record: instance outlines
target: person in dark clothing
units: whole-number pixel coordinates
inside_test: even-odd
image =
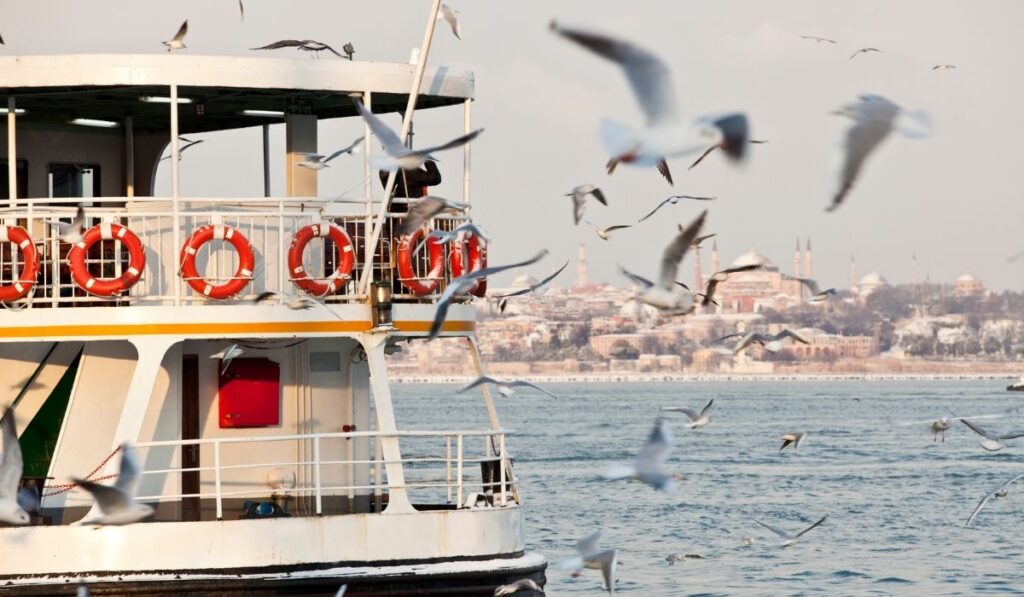
[[[422,168],[400,170],[396,172],[396,181],[393,192],[392,197],[409,198],[418,198],[428,194],[428,187],[440,184],[442,180],[438,167],[433,160],[427,160]],[[391,208],[391,212],[407,212],[407,206],[404,202],[394,204]],[[385,189],[390,172],[386,171],[380,171],[379,174],[382,185]]]

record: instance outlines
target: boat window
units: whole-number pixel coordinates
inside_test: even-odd
[[[17,159],[17,193],[18,197],[23,198],[27,197],[27,161],[22,159]],[[9,199],[9,192],[8,163],[6,159],[0,160],[0,199]]]
[[[96,164],[53,163],[49,164],[48,180],[49,198],[72,198],[76,197],[87,198],[100,196],[100,167]]]

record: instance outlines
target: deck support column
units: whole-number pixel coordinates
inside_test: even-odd
[[[378,432],[383,434],[396,433],[397,428],[387,376],[384,349],[388,337],[386,333],[368,333],[363,336],[361,343],[366,352]],[[409,500],[406,489],[398,437],[393,435],[389,437],[380,437],[380,446],[384,457],[389,499],[383,514],[399,514],[416,512]]]
[[[7,156],[8,178],[8,191],[9,207],[17,207],[17,156],[16,133],[16,101],[13,96],[9,96],[7,103]]]

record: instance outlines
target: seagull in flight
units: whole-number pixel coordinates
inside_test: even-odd
[[[602,228],[597,226],[584,218],[583,221],[590,225],[595,231],[598,237],[603,240],[609,240],[611,232],[632,227],[632,225],[613,225]]]
[[[565,558],[560,564],[560,568],[570,572],[572,577],[577,577],[581,575],[584,569],[600,569],[607,589],[613,595],[616,581],[617,549],[598,550],[597,546],[601,531],[595,531],[577,542],[576,550],[578,555],[573,557]]]
[[[446,214],[463,213],[469,208],[468,204],[445,199],[438,196],[429,195],[408,204],[408,212],[399,230],[400,235],[407,235],[418,229],[437,215]]]
[[[494,597],[500,597],[508,595],[513,595],[520,591],[531,591],[537,594],[543,594],[543,588],[530,578],[523,578],[507,584],[497,587],[493,593]]]
[[[990,500],[995,500],[1004,497],[1008,494],[1009,486],[1020,479],[1024,478],[1024,473],[1013,477],[994,490],[983,497],[972,512],[966,522],[965,527],[969,527],[974,520]]]
[[[940,64],[942,65],[937,65],[933,66],[931,70],[949,70],[958,68],[954,65],[950,64]]]
[[[1002,442],[1008,440],[1024,437],[1024,432],[1019,432],[1000,435],[985,430],[965,418],[960,418],[959,420],[983,438],[979,443],[985,450],[992,452],[1000,451],[1005,447]]]
[[[658,490],[669,492],[673,490],[673,481],[684,479],[680,473],[671,473],[665,468],[665,463],[673,447],[673,439],[667,421],[662,418],[658,418],[652,431],[645,444],[631,464],[617,464],[610,467],[603,477],[610,480],[633,479],[641,481]]]
[[[163,45],[167,46],[167,51],[184,49],[187,47],[184,43],[184,39],[188,31],[188,20],[186,19],[181,25],[174,37],[169,41],[162,42]]]
[[[802,35],[800,39],[806,39],[813,40],[819,43],[825,42],[833,44],[836,44],[837,42],[831,39],[822,37],[812,36],[806,35]]]
[[[24,489],[19,490],[19,484],[22,478],[23,470],[23,460],[21,448],[17,436],[13,409],[8,407],[0,419],[0,436],[2,436],[2,458],[0,458],[0,522],[15,525],[26,525],[30,523],[30,516],[28,511],[37,509],[35,496],[30,490]]]
[[[778,536],[783,540],[780,546],[784,548],[789,547],[797,543],[798,539],[821,524],[827,519],[827,514],[816,522],[798,533],[792,534],[773,526],[767,524],[753,518],[756,523],[767,529]]]
[[[938,418],[898,423],[899,427],[906,427],[927,424],[933,435],[933,443],[940,440],[944,443],[947,430],[951,427],[953,422],[963,420],[970,419],[974,420],[1000,418],[1009,414],[1016,412],[1016,409],[1011,409],[1002,413],[987,415],[982,415],[966,417],[958,417],[954,415],[944,416]]]
[[[332,310],[324,303],[312,297],[306,296],[290,296],[274,291],[266,291],[261,293],[253,300],[253,304],[259,304],[272,298],[276,298],[280,299],[281,303],[292,310],[307,310],[316,307],[323,309],[339,320],[343,320],[343,318]]]
[[[456,295],[464,294],[474,287],[479,279],[494,275],[503,271],[520,267],[526,267],[539,261],[549,252],[545,249],[532,258],[525,261],[508,265],[485,268],[467,273],[450,281],[444,292],[437,301],[435,314],[427,340],[435,339],[440,332],[447,315],[450,304]]]
[[[281,40],[264,46],[250,49],[255,51],[260,50],[271,50],[292,47],[296,48],[297,50],[311,52],[314,57],[319,57],[319,53],[326,50],[340,58],[343,56],[329,45],[325,43],[310,39],[300,40],[289,39],[287,40]]]
[[[656,165],[657,170],[667,181],[670,185],[674,186],[674,183],[670,169],[666,160],[662,158]],[[619,162],[618,158],[611,158],[606,164],[607,175],[613,174]]]
[[[354,101],[362,117],[378,140],[383,144],[385,155],[375,155],[370,157],[370,165],[372,169],[389,171],[418,168],[428,160],[437,160],[432,153],[463,146],[477,137],[484,129],[479,129],[438,146],[415,150],[406,147],[399,138],[397,134],[358,100]]]
[[[587,196],[591,195],[602,204],[606,206],[608,205],[607,201],[601,189],[592,184],[583,184],[575,187],[569,192],[564,195],[572,197],[574,218],[575,225],[578,225],[582,218],[585,208]]]
[[[484,384],[490,384],[495,385],[499,394],[506,398],[513,394],[515,387],[527,387],[535,389],[553,398],[557,398],[557,396],[546,390],[532,383],[522,380],[499,380],[495,378],[487,376],[481,376],[470,383],[456,391],[457,395],[463,393],[471,389]]]
[[[107,486],[81,479],[72,479],[76,484],[91,494],[102,515],[80,524],[84,525],[123,525],[135,523],[149,516],[155,511],[151,505],[136,503],[134,497],[138,484],[141,469],[131,444],[127,442],[121,445],[121,462],[117,480],[113,486]]]
[[[222,362],[221,375],[224,375],[232,360],[240,356],[244,353],[244,350],[236,344],[232,344],[224,349],[216,353],[210,355],[209,359],[220,359]]]
[[[696,153],[706,148],[709,142],[720,146],[731,159],[738,160],[744,158],[747,148],[748,124],[746,116],[740,113],[702,117],[692,122],[685,122],[679,114],[669,68],[658,56],[628,41],[582,30],[563,27],[552,21],[551,29],[557,34],[618,65],[623,71],[646,119],[645,128],[639,129],[608,120],[601,122],[601,136],[606,149],[613,161],[643,166],[655,166],[666,158]]]
[[[509,293],[500,295],[496,295],[492,297],[500,300],[499,305],[500,312],[504,312],[507,305],[508,298],[524,295],[533,292],[547,284],[561,273],[567,266],[569,262],[567,260],[561,267],[545,278],[538,282],[526,288]]]
[[[783,451],[786,447],[792,446],[794,450],[799,448],[807,436],[807,432],[791,432],[784,434],[781,438],[783,442],[779,451]]]
[[[760,262],[756,262],[727,268],[714,273],[709,277],[705,287],[701,304],[703,307],[712,304],[718,305],[714,298],[718,285],[726,281],[731,274],[755,270],[762,268],[764,264]]]
[[[458,18],[459,11],[452,8],[446,4],[442,4],[436,19],[438,22],[442,20],[446,21],[450,27],[453,34],[457,39],[461,40],[461,25]]]
[[[685,314],[695,310],[695,296],[676,282],[679,266],[685,255],[693,245],[694,239],[698,237],[705,221],[707,210],[705,210],[686,228],[681,227],[678,234],[663,252],[660,268],[659,281],[655,283],[621,268],[619,270],[642,288],[637,298],[644,303],[673,314]]]
[[[851,60],[861,53],[878,52],[882,51],[878,49],[873,47],[866,47],[868,48],[863,48],[856,51],[848,58]]]
[[[710,409],[714,401],[712,398],[703,408],[699,413],[687,407],[663,407],[662,410],[668,412],[681,412],[691,419],[691,423],[687,426],[692,429],[699,429],[707,426],[710,422]]]
[[[240,17],[240,19],[243,23],[245,18],[243,0],[238,0],[238,5]]]
[[[897,105],[881,96],[873,95],[862,95],[856,103],[849,104],[832,113],[849,117],[854,120],[854,124],[848,129],[835,162],[840,165],[836,190],[832,195],[832,201],[826,211],[832,211],[839,207],[853,187],[866,159],[881,142],[886,139],[897,126],[897,119],[902,115],[912,123],[897,129],[905,136],[912,138],[920,138],[927,135],[930,124],[926,115],[920,112],[905,112]]]
[[[450,231],[431,230],[429,236],[437,239],[439,243],[443,245],[455,240],[463,235],[470,235],[483,241],[485,244],[489,242],[489,238],[483,229],[471,221],[466,221]]]
[[[823,290],[821,290],[817,282],[813,279],[784,275],[786,279],[794,280],[799,282],[807,288],[812,295],[809,299],[810,302],[818,302],[826,300],[837,294],[837,290],[834,288],[830,288]]]
[[[688,167],[688,170],[691,170],[704,160],[706,157],[714,151],[721,148],[721,144],[716,144],[709,147]],[[766,140],[749,140],[748,142],[752,144],[765,144],[769,142]]]
[[[61,242],[72,244],[76,244],[80,242],[84,233],[85,221],[85,215],[84,208],[78,204],[75,215],[70,223],[62,222],[58,220],[48,220],[48,223],[56,229],[56,235]]]
[[[749,333],[740,340],[733,351],[735,354],[740,352],[752,344],[757,344],[770,352],[776,352],[781,349],[782,342],[787,338],[791,338],[796,341],[805,344],[811,344],[808,339],[788,328],[785,328],[776,334]]]
[[[305,160],[296,164],[298,166],[314,170],[320,170],[329,166],[329,162],[341,155],[346,154],[351,154],[356,147],[363,141],[364,137],[362,135],[348,146],[342,149],[336,151],[326,157],[320,154],[312,153],[305,153]]]
[[[709,197],[686,195],[672,195],[660,202],[653,210],[643,217],[638,220],[638,223],[644,221],[652,216],[663,207],[670,204],[673,205],[677,204],[680,200],[685,199],[700,201],[708,201],[715,200],[717,197]]]

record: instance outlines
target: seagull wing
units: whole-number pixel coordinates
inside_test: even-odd
[[[740,340],[737,344],[733,350],[734,354],[738,353],[755,342],[760,343],[759,335],[755,333],[749,333]]]
[[[552,22],[551,27],[555,32],[605,58],[615,62],[623,69],[633,92],[645,116],[649,127],[677,121],[675,94],[672,85],[670,72],[666,64],[654,54],[632,43],[607,36],[575,29],[564,28]]]
[[[692,170],[695,167],[708,156],[712,152],[719,148],[719,145],[713,145],[704,151],[688,168],[688,170]]]
[[[749,122],[745,114],[739,113],[734,113],[710,120],[709,124],[716,130],[720,137],[719,146],[731,160],[740,160],[744,158],[749,147]]]
[[[810,344],[810,340],[788,328],[785,328],[774,337],[775,340],[779,340],[786,337],[789,337],[798,342],[805,344]]]
[[[995,439],[991,434],[970,421],[966,419],[960,419],[962,423],[967,426],[976,433],[987,439]]]
[[[182,24],[172,40],[179,42],[183,40],[186,35],[188,31],[188,20],[185,20]]]
[[[441,17],[447,22],[457,39],[461,40],[461,26],[456,13],[452,8],[447,5],[442,5],[441,8],[442,13]]]
[[[569,262],[567,261],[560,268],[550,275],[536,284],[527,288],[507,294],[497,295],[492,298],[507,298],[527,294],[534,291],[547,284],[561,273],[567,266]]]
[[[497,379],[487,376],[481,376],[473,381],[457,390],[456,393],[460,394],[486,383],[496,384],[499,383]]]
[[[792,538],[789,533],[778,528],[767,524],[755,519],[752,520],[756,523],[767,529],[782,538],[787,540]]]
[[[707,214],[706,209],[688,226],[679,233],[676,237],[666,248],[662,257],[659,281],[660,286],[665,289],[671,289],[676,279],[680,263],[693,244],[693,240],[699,235]]]
[[[827,518],[827,514],[819,520],[803,530],[796,534],[795,538],[798,538],[802,536],[823,523]]]
[[[373,133],[383,145],[386,152],[393,157],[404,155],[408,152],[396,133],[389,127],[378,117],[369,110],[358,100],[354,100],[357,107],[362,117]]]
[[[711,399],[705,406],[701,411],[700,414],[701,417],[705,416],[713,405],[714,399]]]
[[[278,293],[273,291],[266,291],[261,293],[253,300],[253,304],[258,304],[264,301],[268,300],[277,296],[282,296]]]
[[[617,550],[613,549],[593,554],[589,560],[599,565],[608,591],[613,593],[616,579],[617,557]]]
[[[1024,437],[1024,432],[1015,432],[1007,434],[997,436],[997,440],[1009,440]]]
[[[335,50],[334,48],[327,44],[322,42],[316,42],[319,43],[321,47],[322,45],[321,50],[325,49],[329,51],[339,58],[342,58],[342,55]]]
[[[407,235],[421,227],[429,220],[444,210],[446,206],[446,201],[440,197],[432,196],[428,196],[413,203],[408,203],[408,212],[401,226],[399,231],[401,235]]]
[[[594,196],[597,201],[606,206],[608,205],[606,198],[600,188],[594,187],[590,187],[587,192],[588,192]]]
[[[655,285],[653,282],[643,277],[633,273],[620,266],[620,272],[627,277],[636,284],[637,284],[645,288],[649,288]]]
[[[612,232],[616,230],[626,229],[632,227],[632,225],[614,225],[604,228],[603,230],[606,234]]]
[[[598,530],[591,533],[578,541],[576,547],[577,551],[582,555],[589,555],[596,552],[599,539],[602,531]]]
[[[680,412],[684,414],[688,417],[693,421],[696,421],[700,415],[695,411],[687,407],[663,407],[661,411],[672,412]]]
[[[264,46],[250,49],[255,50],[270,50],[288,47],[298,47],[303,45],[303,42],[299,40],[281,40]]]
[[[135,495],[138,484],[141,467],[131,444],[126,442],[121,446],[121,460],[118,478],[114,485],[114,488],[124,493],[129,499]]]
[[[732,333],[734,334],[729,334],[715,339],[710,342],[712,344],[716,344],[730,339],[742,337],[744,335],[737,333]]]
[[[965,523],[965,527],[970,526],[979,513],[996,494],[1000,490],[998,489],[992,491],[983,497],[976,506]]]
[[[464,135],[438,146],[421,149],[409,152],[409,155],[417,155],[428,156],[433,153],[462,146],[470,142],[482,133],[484,129],[478,129],[468,134]]]
[[[657,163],[656,167],[659,173],[666,179],[669,184],[674,186],[674,182],[672,176],[669,166],[666,160],[662,159]]]
[[[21,479],[23,471],[23,461],[21,448],[17,436],[13,409],[7,408],[0,421],[0,435],[2,435],[2,459],[0,459],[0,501],[15,500],[18,492],[18,485]]]
[[[672,201],[671,197],[660,202],[653,210],[643,217],[638,220],[638,223],[644,221],[649,218],[653,215],[664,206],[668,203]]]
[[[102,512],[106,514],[129,508],[131,506],[132,500],[122,491],[115,486],[105,486],[94,482],[81,479],[72,479],[76,484],[86,491],[91,494]]]
[[[853,187],[867,157],[892,131],[895,118],[900,109],[889,101],[878,98],[874,100],[861,100],[857,121],[848,129],[842,149],[842,163],[837,189],[832,198],[832,202],[826,211],[833,211],[840,205]]]
[[[357,147],[364,140],[364,136],[360,136],[348,146],[333,153],[328,156],[322,160],[322,163],[326,163],[343,154],[349,153]]]
[[[537,390],[553,398],[557,398],[558,397],[554,394],[537,385],[527,381],[521,380],[514,380],[507,385],[517,387],[529,387]]]
[[[639,452],[635,460],[635,467],[638,473],[663,473],[664,463],[672,449],[673,440],[667,420],[659,418],[645,444]]]

